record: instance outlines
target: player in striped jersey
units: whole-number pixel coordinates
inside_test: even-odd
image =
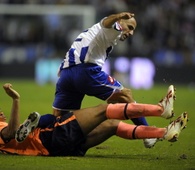
[[[53,114],[57,116],[62,111],[80,109],[82,101],[85,95],[94,96],[109,103],[123,103],[136,102],[133,98],[132,93],[130,89],[126,88],[118,81],[111,76],[102,71],[102,67],[113,48],[119,41],[123,41],[134,34],[134,31],[137,25],[136,21],[133,14],[128,12],[121,12],[123,13],[114,14],[104,18],[98,23],[94,25],[78,35],[78,36],[75,40],[66,54],[64,59],[60,66],[58,74],[59,75],[59,79],[56,86],[55,98],[53,104]],[[137,125],[148,125],[146,119],[143,117],[131,119]],[[154,146],[156,139],[145,139],[144,142],[145,147],[150,148]]]

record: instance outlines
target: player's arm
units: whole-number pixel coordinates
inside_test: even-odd
[[[113,14],[111,15],[106,18],[102,21],[102,25],[106,28],[111,28],[115,22],[116,22],[122,19],[129,19],[135,16],[134,15],[134,14],[127,12],[121,12],[123,13]]]
[[[10,96],[12,99],[12,105],[10,118],[8,124],[8,126],[3,129],[2,128],[1,134],[4,140],[8,140],[13,138],[15,137],[15,133],[19,126],[19,111],[20,97],[19,93],[13,89],[11,84],[9,83],[7,83],[3,85],[3,87],[8,96]]]

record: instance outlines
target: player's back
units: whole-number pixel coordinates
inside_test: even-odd
[[[4,153],[14,154],[23,155],[29,155],[33,156],[44,155],[49,155],[48,151],[45,148],[42,144],[39,138],[40,129],[35,129],[32,134],[31,132],[29,135],[23,142],[19,143],[14,139],[13,139],[7,143],[1,144],[0,147],[0,151]]]
[[[112,47],[115,43],[115,41],[117,37],[120,33],[114,29],[107,29],[102,26],[101,23],[97,23],[90,28],[86,30],[80,34],[78,36],[75,40],[71,46],[71,47],[65,56],[63,68],[64,68],[82,63],[93,63],[98,65],[102,67],[108,55],[112,50]]]

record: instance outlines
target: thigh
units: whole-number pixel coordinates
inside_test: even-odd
[[[73,112],[76,117],[79,124],[84,134],[86,135],[99,125],[101,123],[107,119],[105,114],[108,104],[100,104],[100,105],[93,107],[85,108],[78,110],[77,110]]]
[[[113,93],[122,89],[123,89],[123,87],[120,82],[115,79],[114,78],[103,71],[100,69],[102,68],[96,65],[91,65],[83,64],[83,65],[78,67],[77,69],[80,69],[76,72],[82,73],[81,75],[77,76],[74,77],[75,85],[78,91],[80,91],[90,96],[94,96],[102,100],[107,100]],[[81,70],[80,72],[78,71]]]
[[[60,110],[71,110],[80,109],[82,100],[83,100],[85,94],[80,91],[78,91],[74,83],[73,78],[77,74],[72,68],[68,68],[61,71],[60,78],[59,78],[57,83],[56,84],[55,97],[53,103],[53,108]]]
[[[132,103],[132,102],[134,103],[135,101],[132,94],[131,89],[125,88],[123,88],[123,89],[117,92],[112,94],[107,101],[109,103]]]
[[[112,136],[116,134],[117,128],[120,121],[118,120],[112,119],[108,119],[110,120],[107,120],[103,122],[90,132],[87,136],[87,138],[84,144],[83,143],[83,148],[86,149],[90,149],[88,148],[93,147],[100,144]]]

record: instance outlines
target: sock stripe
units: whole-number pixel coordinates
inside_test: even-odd
[[[138,126],[136,126],[133,130],[132,135],[132,139],[136,139],[135,134],[135,130],[136,130]]]
[[[126,103],[125,107],[124,108],[124,115],[126,119],[129,119],[129,117],[128,117],[126,112],[127,108],[127,107],[129,103]]]

